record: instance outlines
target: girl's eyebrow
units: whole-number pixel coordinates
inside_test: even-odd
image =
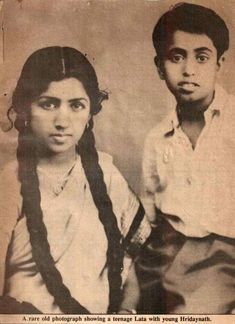
[[[38,99],[45,99],[54,100],[58,100],[59,102],[60,99],[56,97],[49,96],[43,95],[44,96],[39,96]]]
[[[61,99],[60,98],[44,95],[43,96],[39,96],[38,99],[39,100],[43,99],[48,100],[57,101],[61,101]],[[77,101],[81,101],[83,100],[87,102],[88,104],[88,100],[84,97],[80,97],[76,98],[73,98],[68,100],[69,103],[72,103]]]
[[[87,102],[89,101],[87,99],[83,97],[78,97],[80,98],[75,98],[68,100],[70,103],[72,102],[84,100]]]
[[[41,96],[37,99],[43,99],[56,100],[60,101],[61,100],[60,98],[44,95],[42,96]],[[71,103],[72,102],[84,100],[87,102],[89,101],[84,97],[77,97],[79,98],[74,98],[67,100]]]

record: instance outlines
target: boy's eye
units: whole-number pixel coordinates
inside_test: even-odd
[[[184,56],[179,54],[174,54],[170,56],[170,60],[174,63],[178,63],[183,61],[184,60]]]
[[[204,63],[208,61],[209,57],[207,55],[203,54],[197,56],[197,61],[200,63]]]

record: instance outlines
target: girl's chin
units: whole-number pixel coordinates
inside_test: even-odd
[[[59,155],[68,155],[68,156],[76,151],[76,146],[74,145],[51,145],[47,146],[43,145],[40,145],[38,148],[38,154],[41,156],[48,157],[46,156],[51,157]]]

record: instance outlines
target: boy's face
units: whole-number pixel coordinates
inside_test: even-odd
[[[216,76],[223,59],[217,60],[217,51],[213,44],[212,40],[204,34],[194,34],[178,30],[173,35],[172,39],[167,48],[165,56],[162,63],[158,65],[160,75],[166,82],[169,89],[173,94],[180,105],[190,103],[199,104],[200,107],[208,106],[212,100],[215,86]]]

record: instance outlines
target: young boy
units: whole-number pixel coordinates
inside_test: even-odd
[[[153,32],[153,42],[156,52],[155,62],[161,79],[165,80],[167,86],[177,101],[176,109],[149,133],[146,142],[143,163],[143,173],[146,210],[155,230],[155,240],[149,247],[152,268],[148,273],[154,273],[155,283],[160,282],[163,288],[166,313],[207,313],[222,314],[234,312],[235,306],[235,138],[233,132],[235,128],[235,98],[227,94],[215,81],[224,59],[224,52],[229,48],[229,32],[223,20],[212,10],[195,4],[181,3],[163,15],[158,22]]]

